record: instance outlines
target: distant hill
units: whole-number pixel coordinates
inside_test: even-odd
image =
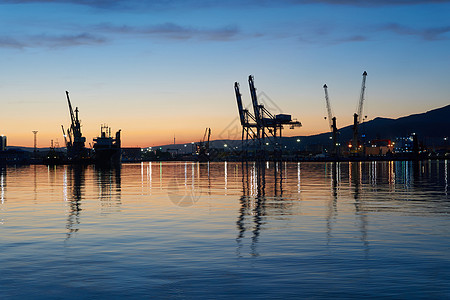
[[[365,141],[376,139],[389,139],[393,140],[397,137],[405,137],[415,133],[419,140],[430,146],[440,144],[444,137],[450,137],[450,104],[444,107],[424,112],[426,113],[415,114],[395,119],[378,117],[372,120],[362,123],[360,127],[360,133],[365,135]],[[310,136],[305,136],[285,137],[280,140],[280,143],[290,148],[293,147],[306,150],[315,145],[329,145],[331,133],[328,132]],[[152,147],[155,149],[161,148],[164,151],[176,151],[177,148],[180,153],[193,151],[193,145],[189,144],[171,144]],[[228,148],[237,147],[241,145],[241,140],[214,140],[210,143],[212,148],[224,148],[225,144]],[[342,144],[346,143],[352,139],[352,125],[350,125],[339,129],[339,140]],[[9,149],[16,148],[26,151],[33,151],[33,148],[10,146]],[[48,151],[48,148],[43,148],[38,151]]]
[[[360,127],[360,134],[365,135],[365,141],[376,139],[389,139],[393,140],[397,137],[403,137],[410,136],[413,132],[417,135],[419,140],[430,146],[441,144],[444,137],[450,137],[450,104],[444,107],[424,112],[426,113],[415,114],[395,119],[378,117],[372,120],[362,123]],[[328,132],[316,135],[295,137],[292,139],[301,139],[301,145],[307,147],[313,145],[329,145],[331,134]],[[350,125],[339,129],[339,135],[338,139],[342,145],[351,140],[353,135],[352,125]],[[293,145],[294,141],[287,141],[288,144]]]
[[[367,139],[374,139],[378,138],[393,139],[396,137],[407,136],[414,132],[420,138],[436,138],[448,136],[450,135],[450,105],[423,113],[410,115],[396,119],[383,118],[379,117],[364,123],[361,126],[361,133],[365,134]],[[352,136],[352,126],[348,126],[340,129],[340,137],[344,140],[349,140]]]

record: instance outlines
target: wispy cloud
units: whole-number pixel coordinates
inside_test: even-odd
[[[103,23],[93,27],[93,30],[100,32],[118,34],[137,35],[152,36],[166,39],[179,40],[197,39],[202,40],[223,41],[227,41],[240,38],[242,34],[240,30],[235,26],[227,26],[219,28],[211,29],[197,28],[188,26],[184,26],[172,23],[166,23],[155,25],[141,27],[125,25],[120,26]]]
[[[0,48],[14,48],[19,49],[24,47],[25,45],[25,44],[16,39],[10,37],[4,36],[0,36]]]
[[[424,40],[429,41],[446,40],[450,38],[446,34],[450,33],[450,26],[432,27],[433,28],[418,29],[394,23],[391,23],[381,27],[381,31],[382,30],[393,32],[399,35],[403,35],[416,36]]]
[[[324,45],[335,45],[351,43],[356,43],[369,41],[371,39],[367,36],[358,34],[354,35],[340,37],[335,35],[335,34],[330,32],[329,34],[325,34],[321,36],[317,36],[313,37],[311,36],[307,37],[300,35],[297,40],[303,44]]]
[[[335,40],[336,43],[341,43],[358,42],[363,42],[368,40],[369,39],[365,36],[361,35],[352,35],[354,36],[345,37],[338,39]]]
[[[95,7],[102,7],[106,8],[111,7],[118,7],[122,4],[127,2],[128,1],[118,0],[114,1],[106,0],[3,0],[2,3],[5,4],[32,4],[51,3],[49,4],[62,3],[72,4],[85,5]],[[135,2],[131,0],[130,0],[130,2]]]
[[[235,7],[236,5],[243,6],[251,6],[255,7],[268,6],[315,4],[345,5],[358,6],[375,6],[398,5],[438,4],[446,3],[450,3],[450,0],[281,0],[277,1],[263,0],[249,0],[245,1],[237,0],[220,1],[212,0],[153,0],[149,1],[133,0],[44,0],[3,0],[2,3],[22,4],[43,3],[60,3],[82,5],[98,8],[109,9],[123,8],[131,9],[135,8],[140,9],[144,8],[149,9],[162,9],[185,8],[218,7]]]
[[[363,6],[375,6],[398,5],[408,5],[429,4],[450,3],[450,0],[286,0],[282,3],[301,4],[318,4],[320,3],[334,5],[342,5]]]
[[[28,36],[20,38],[14,38],[6,36],[0,38],[0,48],[14,48],[18,49],[29,48],[35,48],[39,47],[44,48],[63,48],[76,46],[89,45],[93,45],[102,44],[107,41],[105,38],[92,35],[88,33],[79,33],[81,34],[63,35],[56,36],[52,35],[38,35]]]
[[[112,40],[119,39],[119,36],[128,36],[142,38],[151,37],[166,40],[188,40],[211,41],[223,42],[241,39],[250,35],[243,34],[239,28],[235,26],[228,26],[210,29],[206,28],[197,28],[188,26],[184,26],[173,23],[165,23],[156,25],[146,26],[115,25],[105,23],[92,26],[86,26],[81,33],[71,33],[55,35],[44,34],[17,36],[18,37],[4,36],[0,36],[0,48],[14,48],[18,49],[31,48],[47,48],[54,49],[72,47],[87,45],[100,45],[105,44]],[[95,34],[87,33],[89,32],[95,32]]]

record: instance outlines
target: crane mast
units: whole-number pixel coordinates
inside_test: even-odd
[[[360,96],[358,104],[358,108],[357,112],[358,116],[358,123],[361,123],[362,120],[363,106],[364,99],[366,86],[365,87],[366,81],[367,73],[365,70],[364,73],[361,75],[363,76],[361,88]]]
[[[245,111],[243,107],[241,93],[240,94],[239,83],[235,81],[234,88],[237,101],[238,108],[240,119],[241,124],[243,127],[246,123]]]
[[[363,105],[365,93],[366,85],[365,87],[366,81],[367,73],[365,70],[362,76],[363,76],[361,88],[360,96],[358,104],[357,111],[354,115],[353,135],[352,144],[352,152],[355,153],[359,152],[360,145],[359,140],[359,126],[363,119],[362,117]]]
[[[332,129],[332,112],[330,103],[328,93],[328,88],[326,84],[324,84],[323,88],[324,88],[326,104],[327,111],[329,124],[330,125],[330,129]]]
[[[338,146],[337,139],[337,134],[336,117],[333,117],[333,116],[329,99],[328,91],[328,87],[325,83],[323,87],[324,88],[326,104],[327,107],[328,119],[332,136],[332,144],[333,142],[332,149],[332,154],[337,154],[337,144]]]
[[[206,149],[209,150],[210,137],[211,133],[211,129],[209,127],[208,129],[208,133],[206,145]]]
[[[76,107],[75,111],[75,115],[74,113],[69,96],[69,92],[67,91],[66,90],[66,95],[68,103],[70,115],[71,117],[71,132],[73,135],[73,141],[76,143],[83,143],[83,147],[84,145],[84,138],[82,138],[81,127],[80,121],[78,117],[78,107]]]
[[[71,120],[71,124],[67,130],[67,134],[69,141],[67,141],[63,126],[62,126],[64,138],[65,138],[69,161],[81,161],[88,156],[87,151],[85,147],[85,143],[86,139],[82,136],[81,129],[81,124],[79,118],[78,112],[79,112],[77,107],[73,110],[69,96],[69,92],[66,90],[66,96],[68,103],[69,111]]]
[[[261,107],[258,103],[256,91],[256,89],[254,85],[254,77],[250,74],[248,80],[249,81],[249,85],[251,97],[254,111],[254,115],[256,122],[257,128],[256,126],[257,131],[257,135],[258,139],[263,138],[264,138],[264,131],[261,134],[261,130],[264,130],[263,127],[263,123],[261,111]]]
[[[62,130],[65,143],[66,148],[68,145],[66,134],[64,128],[64,127],[65,126],[61,125]]]

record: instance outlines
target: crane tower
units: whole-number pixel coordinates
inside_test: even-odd
[[[367,73],[365,70],[362,76],[363,76],[360,94],[360,97],[358,103],[357,111],[354,115],[353,133],[352,146],[351,152],[353,153],[357,153],[360,151],[361,145],[359,138],[359,126],[363,120],[362,114],[363,112],[363,104],[365,97],[366,81]]]
[[[326,84],[324,84],[323,88],[324,88],[327,111],[329,124],[332,135],[332,152],[333,156],[338,154],[337,148],[338,150],[337,134],[338,134],[336,122],[336,117],[334,117],[331,108],[331,106],[328,93],[328,88]]]

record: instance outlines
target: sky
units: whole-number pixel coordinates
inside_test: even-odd
[[[65,91],[69,91],[72,105],[79,108],[83,134],[89,143],[100,134],[100,124],[108,124],[113,131],[122,130],[123,147],[145,147],[174,143],[187,143],[201,140],[206,127],[211,127],[211,139],[240,138],[237,107],[233,86],[235,81],[239,82],[244,105],[251,105],[247,77],[252,74],[261,100],[272,113],[288,113],[304,125],[300,128],[284,131],[285,136],[310,135],[329,131],[323,86],[327,84],[331,105],[339,127],[350,125],[358,104],[363,71],[368,72],[363,113],[370,119],[377,117],[396,118],[437,108],[450,104],[450,17],[450,1],[440,0],[236,0],[222,1],[200,0],[115,0],[2,0],[0,6],[0,133],[7,136],[9,146],[33,146],[33,130],[38,130],[38,147],[49,147],[52,140],[63,146],[62,124],[67,128],[70,122]]]

